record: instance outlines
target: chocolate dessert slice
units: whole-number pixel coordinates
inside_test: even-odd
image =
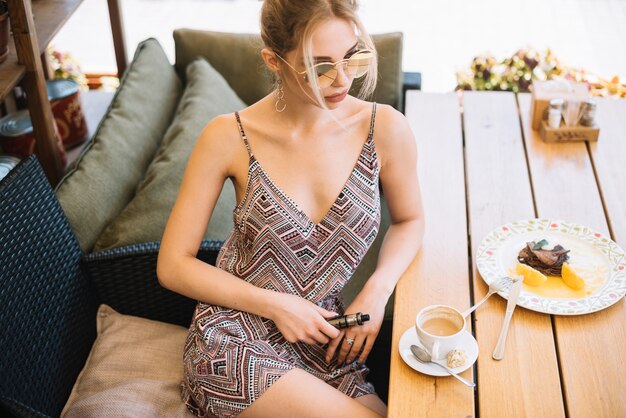
[[[547,244],[547,240],[541,240],[537,242],[533,241],[527,242],[525,247],[518,253],[518,261],[521,263],[526,264],[540,271],[544,274],[554,276],[560,276],[562,264],[569,259],[569,251],[560,245],[556,245],[551,249],[543,249]]]

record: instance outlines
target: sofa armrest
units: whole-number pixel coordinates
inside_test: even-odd
[[[0,416],[32,417],[37,416],[58,416],[87,358],[96,335],[95,318],[98,305],[92,288],[79,269],[80,249],[66,217],[44,173],[35,156],[30,156],[19,163],[0,183],[0,353],[0,368],[2,376],[0,380]]]
[[[101,302],[110,306],[120,313],[137,316],[189,327],[196,301],[166,289],[159,284],[156,272],[156,265],[160,242],[150,242],[121,247],[84,255],[81,259],[81,267],[91,281]],[[210,264],[214,265],[223,241],[203,241],[199,250],[197,258]]]

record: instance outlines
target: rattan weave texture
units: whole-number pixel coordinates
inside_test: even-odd
[[[120,313],[144,317],[150,319],[167,322],[188,327],[191,320],[196,301],[166,289],[160,285],[157,278],[156,269],[157,258],[160,242],[151,242],[116,248],[86,255],[82,258],[81,263],[84,270],[90,278],[102,303],[107,304]],[[213,265],[223,241],[203,241],[197,257],[201,260]]]
[[[36,158],[32,155],[14,168],[0,183],[0,402],[4,413],[19,416],[57,416],[65,404],[75,380],[83,366],[95,338],[95,315],[98,304],[78,265],[81,252],[63,212]]]
[[[156,276],[156,263],[160,242],[138,244],[87,255],[83,255],[67,220],[36,158],[32,155],[16,166],[0,183],[0,416],[33,417],[58,416],[68,398],[74,382],[83,366],[95,339],[95,314],[100,303],[106,303],[122,313],[188,326],[191,320],[196,301],[177,294],[160,286]],[[214,265],[222,241],[203,241],[197,258]]]

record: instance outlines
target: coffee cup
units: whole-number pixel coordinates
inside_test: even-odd
[[[420,310],[416,317],[415,326],[418,338],[422,344],[430,353],[434,360],[441,360],[446,358],[448,352],[455,348],[459,348],[466,322],[464,317],[457,309],[444,305],[431,305]]]

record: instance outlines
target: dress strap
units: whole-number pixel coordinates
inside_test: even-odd
[[[242,139],[250,157],[252,157],[252,152],[248,142],[248,140],[242,125],[239,114],[236,110],[235,115],[236,119]]]
[[[371,124],[370,125],[369,138],[371,138],[373,137],[375,121],[376,111],[376,102],[374,102],[372,108]]]

